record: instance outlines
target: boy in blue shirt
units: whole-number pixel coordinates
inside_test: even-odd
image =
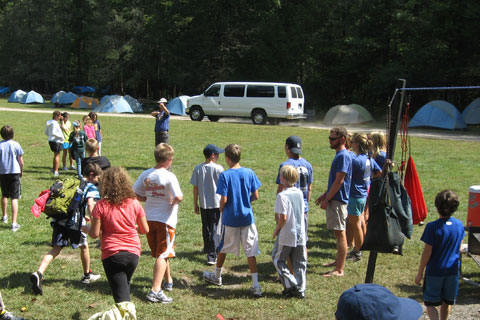
[[[423,293],[424,303],[427,308],[427,313],[430,319],[439,319],[439,315],[436,307],[441,305],[440,312],[440,319],[447,319],[450,313],[452,306],[455,302],[458,291],[459,282],[460,260],[460,247],[465,234],[462,222],[450,216],[457,210],[459,204],[458,197],[452,190],[443,190],[436,195],[435,204],[440,218],[435,221],[428,223],[421,238],[425,245],[421,258],[419,269],[415,279],[415,284],[420,285],[425,269],[426,269],[423,286]]]
[[[252,279],[251,293],[256,297],[262,296],[261,288],[258,282],[258,272],[257,268],[256,257],[259,253],[258,244],[258,235],[254,221],[253,211],[250,203],[258,199],[258,190],[261,184],[255,173],[251,169],[241,167],[239,162],[241,157],[241,146],[234,144],[230,144],[225,149],[225,159],[230,169],[223,172],[220,176],[217,187],[216,193],[221,196],[220,202],[221,222],[222,227],[218,249],[218,253],[215,272],[204,271],[203,278],[208,282],[221,286],[222,282],[221,274],[223,265],[225,261],[227,253],[233,253],[238,256],[241,242],[247,259]]]

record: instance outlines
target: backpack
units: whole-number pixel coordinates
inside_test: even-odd
[[[72,177],[64,179],[58,180],[49,188],[50,196],[46,203],[45,208],[43,212],[50,218],[53,218],[58,220],[68,218],[71,214],[71,210],[68,209],[77,192],[83,192],[85,181]]]

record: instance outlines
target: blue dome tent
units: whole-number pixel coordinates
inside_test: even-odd
[[[66,94],[66,92],[62,90],[59,91],[53,95],[51,99],[50,98],[51,103],[59,103],[60,98],[64,95]]]
[[[90,86],[75,86],[73,89],[74,92],[79,94],[90,93],[95,93],[96,91],[96,89]]]
[[[445,129],[465,129],[466,125],[460,113],[455,106],[446,101],[440,100],[436,100],[428,103],[421,107],[410,121],[409,127],[433,127]]]
[[[7,94],[10,90],[11,89],[7,86],[2,86],[4,87],[0,87],[0,94]]]
[[[123,96],[113,95],[109,96],[106,96],[101,99],[100,105],[93,110],[95,112],[100,112],[107,113],[111,112],[116,113],[133,113],[133,110]]]
[[[59,104],[66,105],[71,104],[76,100],[78,96],[76,94],[72,92],[67,92],[69,93],[64,94],[58,101]]]
[[[44,98],[38,93],[32,90],[23,96],[23,97],[20,102],[20,103],[25,104],[32,104],[36,103],[43,104],[44,102]]]
[[[15,103],[20,103],[20,102],[25,94],[27,93],[22,90],[15,90],[10,96],[8,100],[8,102]]]
[[[143,113],[144,111],[144,110],[141,103],[136,99],[128,95],[125,95],[124,98],[127,101],[131,108],[134,113]]]
[[[185,108],[186,110],[187,102],[190,97],[188,96],[183,95],[175,98],[169,101],[166,106],[169,111],[173,114],[180,115],[186,115]]]
[[[480,98],[477,98],[468,105],[462,113],[462,116],[466,124],[471,124],[469,125],[476,124],[480,124]]]

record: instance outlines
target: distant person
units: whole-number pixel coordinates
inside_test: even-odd
[[[1,292],[0,295],[0,320],[24,320],[24,318],[22,317],[18,317],[7,311],[1,295]]]
[[[70,153],[71,144],[68,140],[70,135],[73,130],[73,126],[70,120],[69,121],[70,116],[68,112],[63,112],[62,115],[62,119],[60,122],[60,126],[62,130],[64,137],[64,142],[62,146],[63,151],[62,162],[63,166],[63,170],[66,171],[68,170],[67,163],[67,157],[69,158],[69,162],[70,166],[68,166],[72,169],[76,169],[73,165],[73,159]]]
[[[299,173],[296,168],[290,165],[284,165],[280,170],[280,179],[283,186],[283,190],[277,194],[275,206],[275,214],[276,226],[272,236],[276,239],[272,253],[272,257],[274,265],[279,275],[282,284],[284,288],[282,295],[287,298],[294,297],[305,298],[307,261],[306,242],[306,236],[304,222],[304,201],[303,192],[295,186],[298,180]],[[287,265],[287,260],[289,260],[293,272],[290,271]]]
[[[162,98],[157,102],[159,106],[159,111],[154,111],[150,114],[156,119],[155,126],[155,146],[161,143],[165,143],[169,144],[169,129],[170,111],[166,108],[167,100],[164,98]]]
[[[372,147],[372,156],[379,166],[383,169],[387,155],[386,152],[387,145],[386,138],[385,134],[382,132],[373,132],[370,134],[370,138],[373,144]]]
[[[89,139],[91,138],[95,139],[96,137],[95,127],[91,118],[87,115],[82,118],[83,124],[83,129]]]
[[[203,252],[207,254],[207,264],[213,265],[216,263],[217,255],[215,241],[215,237],[220,216],[220,195],[216,194],[219,176],[224,170],[223,166],[218,164],[219,154],[225,151],[212,144],[208,144],[203,150],[205,161],[194,168],[190,181],[193,186],[194,213],[201,214],[203,246]]]
[[[333,231],[336,239],[337,252],[335,261],[323,265],[325,266],[334,266],[334,270],[324,274],[325,277],[336,276],[344,276],[344,271],[347,252],[346,225],[347,211],[347,206],[349,198],[352,172],[352,161],[350,153],[345,147],[347,136],[347,130],[342,127],[337,127],[330,130],[329,138],[330,148],[335,150],[336,154],[332,162],[329,175],[327,191],[318,198],[315,203],[321,206],[322,209],[326,209],[326,228]]]
[[[82,171],[82,164],[81,166],[82,161],[85,157],[85,145],[88,138],[85,132],[81,128],[80,124],[77,120],[73,122],[74,131],[70,134],[69,141],[71,144],[71,149],[72,155],[75,160],[77,168],[77,173],[79,178],[83,178]]]
[[[14,136],[14,128],[8,125],[4,125],[0,130],[2,139],[0,142],[0,184],[2,195],[1,203],[2,213],[2,222],[6,224],[8,221],[7,209],[8,205],[8,200],[10,197],[11,205],[12,218],[11,231],[16,232],[21,226],[17,223],[18,213],[18,200],[21,196],[21,180],[23,173],[24,162],[23,157],[24,152],[19,143],[13,140]]]
[[[170,268],[169,259],[175,257],[174,245],[175,241],[175,234],[178,217],[178,205],[183,199],[183,195],[177,177],[169,169],[172,164],[174,153],[174,149],[169,145],[165,143],[161,143],[156,146],[154,154],[156,166],[144,171],[138,178],[133,187],[138,199],[145,202],[145,210],[149,228],[147,239],[151,250],[151,254],[155,261],[152,287],[146,298],[151,302],[169,303],[174,300],[167,296],[163,291],[172,291],[173,281],[170,274]],[[162,286],[162,281],[166,273],[169,277]]]
[[[91,112],[87,115],[92,119],[95,130],[95,138],[98,142],[98,155],[101,156],[102,146],[102,131],[101,127],[100,122],[98,119],[98,116],[96,112]]]
[[[62,148],[64,141],[64,136],[59,123],[62,119],[62,115],[60,111],[55,110],[51,120],[47,121],[45,129],[45,133],[48,137],[48,140],[51,151],[54,153],[53,160],[53,165],[51,170],[55,178],[59,176],[58,170],[60,161],[60,152]]]
[[[222,215],[222,231],[221,233],[215,272],[205,271],[203,275],[205,281],[220,286],[222,285],[222,268],[226,258],[226,253],[233,253],[238,257],[241,243],[249,266],[252,283],[250,290],[255,297],[262,297],[261,287],[258,281],[258,273],[256,257],[260,252],[258,246],[258,234],[255,223],[251,202],[258,200],[258,190],[261,184],[253,170],[248,168],[244,168],[240,165],[241,153],[241,147],[236,144],[230,144],[225,149],[225,159],[230,169],[221,173],[218,183],[216,192],[221,196],[220,205],[220,211]]]
[[[93,139],[88,139],[85,144],[85,150],[88,155],[89,156],[81,160],[81,167],[84,168],[89,164],[91,163],[95,163],[99,165],[102,170],[106,170],[106,169],[110,168],[111,165],[107,157],[98,155],[99,147],[100,149],[99,144],[96,139],[91,138]]]
[[[427,224],[421,238],[425,245],[421,258],[418,272],[415,279],[415,284],[420,285],[425,271],[425,276],[423,280],[423,297],[424,303],[427,308],[427,313],[430,319],[439,319],[439,314],[436,307],[440,305],[440,319],[448,319],[452,307],[455,303],[458,292],[459,284],[460,262],[460,249],[465,233],[463,223],[452,216],[459,206],[458,196],[452,190],[443,190],[436,195],[435,200],[435,206],[440,218]]]

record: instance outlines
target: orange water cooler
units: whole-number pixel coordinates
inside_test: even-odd
[[[469,189],[468,214],[467,212],[467,227],[480,227],[480,185],[475,185],[477,186],[471,186]]]

